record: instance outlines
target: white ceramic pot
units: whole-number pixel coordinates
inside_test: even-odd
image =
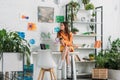
[[[116,80],[120,80],[120,70],[115,70],[109,69],[108,71],[108,75],[109,79]]]
[[[10,53],[8,52],[6,53],[7,52],[3,53],[3,70],[4,72],[9,71],[23,71],[23,59],[21,57],[23,56],[20,57],[21,54],[19,53]]]

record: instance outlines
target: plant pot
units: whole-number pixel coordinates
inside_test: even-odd
[[[78,33],[76,32],[71,32],[76,35]]]
[[[82,3],[80,8],[82,9],[85,9],[84,3],[83,5]]]
[[[120,70],[116,70],[110,69],[109,68],[108,72],[109,77],[108,75],[109,79],[116,80],[120,80]]]
[[[90,20],[91,22],[95,22],[95,18],[91,18]]]
[[[90,18],[93,12],[93,10],[88,10],[88,14]]]
[[[2,61],[3,60],[3,72],[9,72],[9,71],[23,71],[23,59],[22,58],[20,58],[21,56],[20,56],[21,54],[20,53],[10,53],[10,52],[5,52],[5,53],[3,53]],[[22,57],[24,57],[22,56]]]
[[[95,59],[95,57],[91,56],[89,58],[91,61]]]
[[[108,79],[108,69],[104,68],[94,68],[92,71],[92,79]]]

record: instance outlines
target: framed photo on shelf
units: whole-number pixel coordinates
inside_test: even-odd
[[[38,9],[38,22],[41,22],[50,23],[54,22],[54,8],[50,7],[43,7],[39,6]]]

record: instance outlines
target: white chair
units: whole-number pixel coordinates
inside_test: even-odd
[[[37,59],[39,61],[37,63],[39,68],[40,67],[41,68],[39,73],[38,80],[43,80],[44,76],[44,74],[46,71],[50,72],[51,80],[57,80],[55,74],[54,69],[56,66],[56,65],[53,59],[51,54],[51,50],[42,50],[38,51]]]

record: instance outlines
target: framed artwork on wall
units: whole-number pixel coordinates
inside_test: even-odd
[[[43,22],[50,23],[54,22],[54,8],[50,7],[43,7],[39,6],[38,9],[38,22]]]
[[[40,0],[43,2],[54,2],[55,4],[59,4],[60,0]]]

